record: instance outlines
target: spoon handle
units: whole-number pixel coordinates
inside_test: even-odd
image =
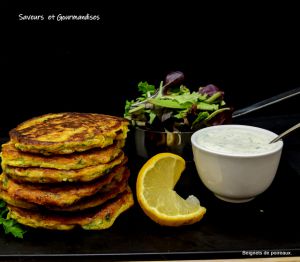
[[[235,118],[249,113],[260,109],[276,103],[300,94],[300,87],[293,89],[275,96],[269,98],[254,104],[245,108],[237,110],[233,112],[232,117]]]
[[[270,143],[274,143],[278,141],[283,137],[287,135],[298,128],[300,128],[300,123],[299,123],[295,125],[284,132],[271,141]]]

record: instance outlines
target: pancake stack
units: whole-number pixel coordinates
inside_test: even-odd
[[[125,119],[101,114],[75,113],[61,113],[57,114],[48,114],[25,121],[9,132],[10,141],[2,145],[2,168],[3,172],[0,176],[0,197],[7,203],[10,217],[25,225],[32,227],[60,230],[69,230],[78,226],[88,230],[100,230],[110,227],[118,216],[133,205],[133,196],[128,184],[129,170],[126,166],[127,159],[122,149],[124,147],[128,129],[128,123]]]

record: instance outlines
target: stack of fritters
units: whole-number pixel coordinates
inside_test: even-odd
[[[0,198],[7,202],[9,210],[9,216],[21,223],[33,227],[39,227],[51,229],[67,230],[79,226],[85,229],[93,229],[98,230],[110,227],[118,215],[133,205],[133,197],[128,184],[129,170],[126,166],[127,159],[122,150],[125,144],[128,128],[128,122],[122,118],[99,114],[77,113],[61,113],[59,114],[48,114],[25,121],[10,132],[10,141],[2,146],[2,168],[3,172],[0,177]]]

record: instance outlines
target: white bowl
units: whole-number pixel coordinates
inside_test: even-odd
[[[266,190],[271,184],[275,176],[280,160],[283,144],[282,140],[268,146],[268,142],[277,136],[275,133],[264,129],[251,126],[241,125],[221,125],[204,128],[195,132],[191,138],[194,160],[200,178],[206,187],[219,198],[225,201],[237,203],[248,202]],[[246,136],[246,132],[257,139],[266,140],[266,145],[258,148],[257,141],[243,145],[246,141],[250,141]],[[223,142],[225,143],[216,148],[216,144]],[[225,135],[225,137],[218,141],[215,139]],[[234,137],[240,135],[239,137]]]

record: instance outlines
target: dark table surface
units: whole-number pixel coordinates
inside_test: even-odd
[[[95,232],[76,230],[68,232],[63,232],[29,229],[24,239],[16,239],[3,233],[0,234],[0,259],[8,259],[19,258],[23,260],[39,260],[64,259],[81,260],[83,257],[92,261],[101,260],[118,260],[181,259],[230,258],[245,257],[242,252],[254,250],[262,253],[262,256],[269,256],[265,253],[274,250],[288,252],[293,256],[300,255],[300,209],[299,204],[300,168],[299,131],[285,139],[282,157],[277,174],[270,188],[252,201],[244,204],[230,204],[217,199],[201,182],[196,172],[193,162],[189,162],[186,169],[176,187],[177,192],[184,197],[193,194],[199,198],[202,205],[207,208],[207,213],[201,221],[193,225],[176,228],[161,227],[150,220],[142,211],[136,201],[135,206],[119,217],[111,228],[103,231]],[[296,114],[287,116],[260,118],[241,118],[235,123],[248,124],[266,128],[278,133],[300,121],[300,116]],[[127,150],[131,172],[130,185],[134,191],[136,177],[138,171],[146,160],[136,157],[132,149],[132,144],[127,143]]]

